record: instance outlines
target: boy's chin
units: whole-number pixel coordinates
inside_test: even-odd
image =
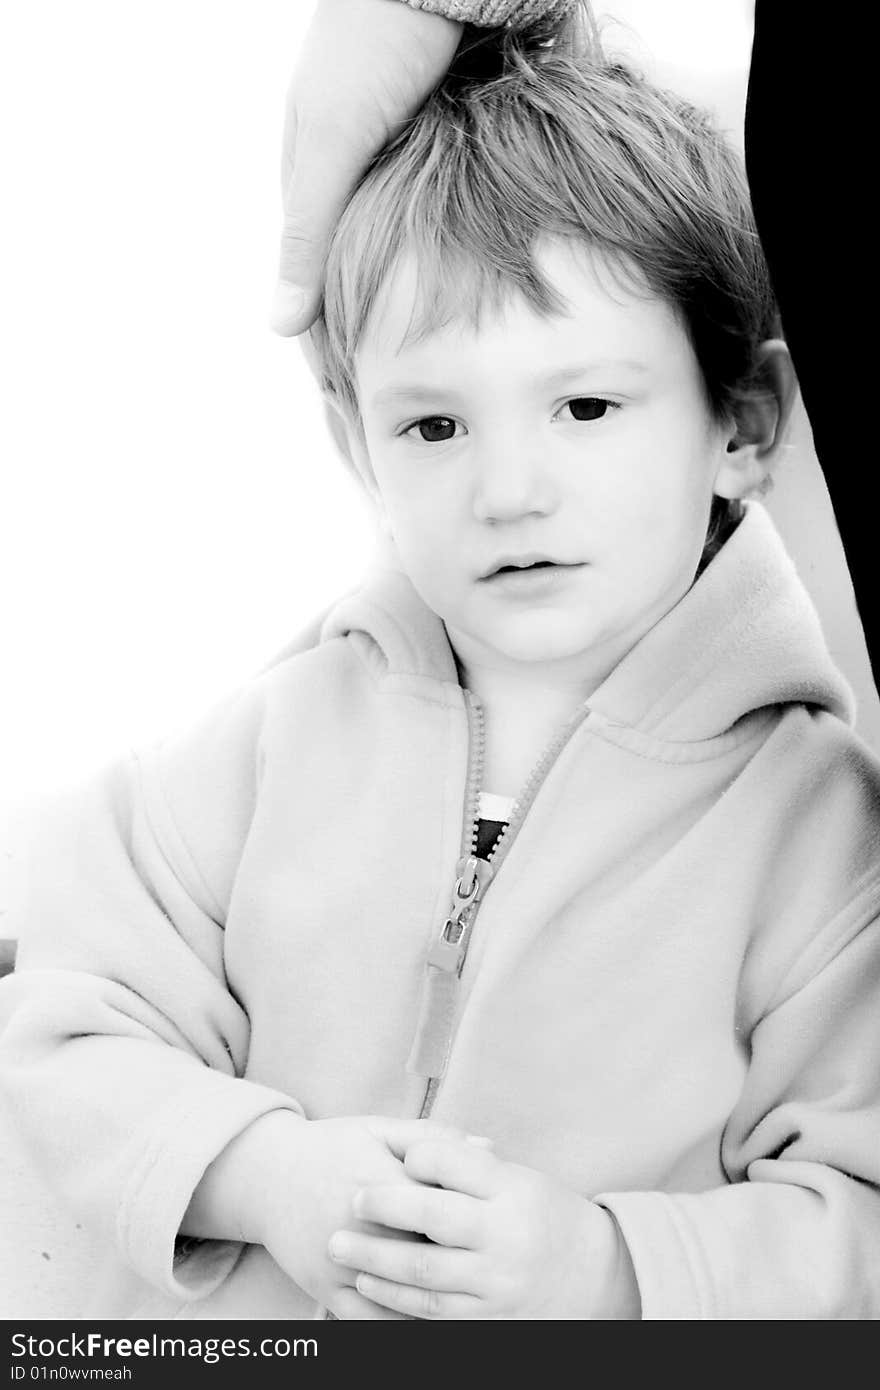
[[[594,634],[581,631],[557,631],[545,618],[544,622],[537,620],[532,624],[524,624],[519,631],[482,634],[476,639],[488,658],[494,655],[500,661],[531,665],[546,665],[576,662],[580,659],[588,659],[598,644]]]

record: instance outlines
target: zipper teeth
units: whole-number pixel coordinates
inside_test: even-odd
[[[530,808],[545,777],[576,729],[589,714],[589,707],[584,703],[570,718],[545,749],[529,774],[520,795],[514,804],[509,820],[499,835],[488,857],[488,861],[496,872]]]
[[[583,704],[571,717],[543,752],[527,778],[522,791],[514,805],[510,817],[487,858],[493,869],[493,879],[533,801],[545,776],[576,729],[589,713],[589,705]],[[485,714],[480,702],[470,691],[465,691],[466,704],[470,715],[471,744],[470,771],[466,791],[461,855],[476,855],[479,820],[479,801],[485,757]],[[418,1118],[426,1118],[431,1114],[441,1083],[441,1078],[433,1077],[428,1080]],[[491,886],[491,882],[485,886],[483,897]]]
[[[468,709],[471,714],[471,755],[469,759],[469,775],[466,789],[461,850],[462,857],[476,856],[479,826],[479,798],[482,787],[485,756],[485,715],[481,702],[468,690],[465,694]]]

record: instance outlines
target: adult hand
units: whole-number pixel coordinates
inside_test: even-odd
[[[323,264],[330,235],[356,183],[372,159],[418,109],[444,76],[457,48],[462,26],[439,16],[411,8],[400,0],[318,0],[289,92],[284,133],[282,178],[284,213],[280,270],[271,319],[273,329],[286,337],[306,330],[317,314]]]

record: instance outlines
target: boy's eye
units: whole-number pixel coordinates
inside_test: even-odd
[[[569,400],[562,409],[568,409],[573,419],[581,422],[594,421],[602,418],[612,406],[611,402],[605,399],[593,397],[580,397]]]
[[[443,442],[453,438],[456,431],[456,421],[448,417],[440,416],[424,417],[412,425],[404,432],[409,435],[416,430],[423,441],[430,443]]]

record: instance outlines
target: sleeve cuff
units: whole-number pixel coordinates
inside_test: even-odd
[[[275,1110],[289,1110],[302,1117],[302,1107],[283,1094],[257,1084],[224,1076],[206,1069],[200,1074],[198,1087],[177,1102],[166,1115],[154,1141],[133,1170],[121,1204],[117,1227],[122,1256],[147,1283],[178,1299],[192,1301],[212,1293],[230,1273],[243,1248],[240,1242],[206,1240],[190,1244],[178,1240],[180,1226],[193,1194],[208,1166],[234,1138],[260,1117]]]
[[[657,1192],[627,1192],[598,1195],[592,1200],[612,1213],[620,1228],[632,1259],[641,1298],[642,1320],[707,1320],[716,1316],[710,1305],[710,1283],[697,1275],[702,1262],[699,1250],[694,1247],[692,1233],[680,1219],[674,1201],[665,1194]]]

